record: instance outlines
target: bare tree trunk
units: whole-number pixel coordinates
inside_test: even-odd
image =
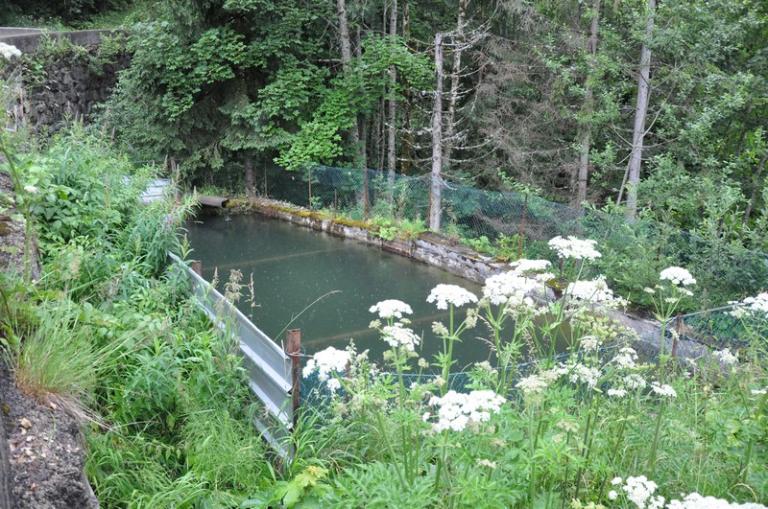
[[[388,129],[387,152],[388,182],[391,202],[394,186],[396,166],[396,113],[397,109],[396,98],[397,72],[394,66],[390,66],[389,71],[390,81],[388,105]],[[397,0],[391,0],[389,27],[389,35],[391,39],[391,44],[395,45],[395,38],[397,34]]]
[[[367,215],[369,207],[368,200],[368,183],[366,166],[365,161],[365,150],[364,143],[361,143],[360,126],[360,122],[358,117],[356,125],[351,128],[349,133],[350,139],[355,155],[355,165],[360,166],[363,173],[363,180],[362,187],[359,193],[359,202],[363,209],[365,215]],[[336,4],[338,17],[342,67],[345,73],[349,73],[351,69],[352,56],[351,43],[346,6],[346,0],[337,0]],[[358,41],[359,39],[359,27],[358,29]]]
[[[430,190],[429,226],[432,231],[439,231],[441,224],[441,194],[443,181],[441,176],[443,151],[442,146],[442,106],[443,84],[443,34],[438,32],[435,36],[435,58],[436,82],[432,118],[432,162]]]
[[[592,85],[592,81],[595,70],[599,23],[600,5],[600,0],[595,0],[593,7],[589,41],[588,39],[589,63],[588,74],[585,81],[585,98],[582,113],[582,122],[580,138],[580,153],[578,175],[578,184],[576,202],[577,207],[581,209],[582,205],[587,199],[588,178],[589,170],[589,155],[591,147],[591,118],[594,108],[594,102]]]
[[[413,148],[415,144],[415,138],[412,129],[412,102],[413,98],[409,89],[405,89],[405,98],[403,106],[403,117],[404,137],[402,147],[401,174],[409,174],[413,165]],[[402,5],[402,34],[406,44],[409,44],[411,31],[411,25],[409,4],[408,0],[403,0]]]
[[[253,166],[253,160],[249,153],[244,158],[243,162],[244,168],[244,176],[246,196],[249,198],[252,198],[256,196],[256,189],[255,176]]]
[[[341,51],[341,59],[343,68],[345,72],[349,70],[350,64],[352,57],[350,35],[348,23],[348,19],[346,9],[346,0],[337,0],[336,4],[339,26],[339,32]]]
[[[357,133],[358,137],[357,150],[357,163],[363,171],[362,198],[362,204],[364,217],[367,218],[370,210],[369,189],[369,174],[367,156],[367,134],[366,130],[367,120],[363,114],[357,114]],[[362,39],[360,26],[357,26],[357,36],[356,57],[360,60],[362,56]]]
[[[451,153],[454,146],[454,138],[456,134],[455,112],[459,94],[461,67],[461,62],[463,47],[461,46],[465,43],[464,30],[466,13],[470,0],[459,0],[459,6],[456,31],[452,39],[454,47],[449,100],[444,122],[445,128],[445,137],[443,145],[443,163],[445,167],[450,166],[451,157]]]
[[[644,41],[641,48],[640,69],[632,145],[632,149],[628,166],[628,172],[626,210],[626,218],[631,221],[635,221],[637,213],[638,189],[640,177],[645,129],[645,124],[650,92],[650,74],[651,52],[649,45],[654,29],[654,19],[656,4],[656,0],[647,0],[647,17]]]

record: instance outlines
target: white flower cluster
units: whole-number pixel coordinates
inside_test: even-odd
[[[576,281],[569,284],[566,289],[565,294],[576,300],[596,304],[606,305],[610,307],[621,306],[626,305],[627,301],[621,297],[615,296],[613,292],[608,286],[605,279],[602,275],[593,280]]]
[[[439,284],[431,290],[426,302],[436,304],[437,309],[442,310],[447,310],[449,304],[456,307],[460,307],[470,303],[476,303],[478,299],[475,295],[459,285]]]
[[[722,364],[726,366],[730,366],[734,365],[738,363],[738,357],[731,352],[729,348],[725,348],[722,350],[713,352],[713,356]]]
[[[328,387],[332,390],[337,389],[339,385],[337,379],[330,379],[332,372],[340,373],[344,371],[350,362],[353,352],[351,349],[345,350],[339,350],[333,347],[329,347],[314,354],[312,358],[308,360],[302,372],[304,378],[307,378],[316,371],[321,382],[327,382]]]
[[[613,358],[611,362],[615,364],[618,367],[624,369],[631,369],[636,367],[636,363],[638,359],[638,355],[636,351],[630,347],[626,346],[621,348],[618,352]]]
[[[677,394],[674,388],[667,384],[660,384],[657,382],[651,382],[651,391],[656,394],[663,397],[674,398],[678,395]]]
[[[12,58],[21,56],[21,51],[15,46],[0,42],[0,56],[7,60],[11,60]]]
[[[625,387],[632,390],[641,389],[646,388],[647,384],[646,380],[640,375],[636,373],[632,373],[625,376],[622,381]]]
[[[660,272],[660,280],[665,281],[665,280],[670,282],[674,285],[678,287],[696,285],[696,280],[689,271],[683,268],[675,266],[672,266],[665,269]]]
[[[551,266],[551,262],[547,260],[541,260],[519,259],[509,264],[513,273],[522,276],[529,276],[541,282],[545,282],[554,278],[554,274],[546,272]]]
[[[493,413],[497,413],[506,399],[491,390],[476,390],[466,394],[450,390],[443,397],[433,396],[429,402],[430,406],[437,407],[437,421],[432,423],[433,431],[440,432],[448,430],[460,432],[469,426],[488,421]],[[423,417],[424,421],[429,421],[431,414],[426,412]]]
[[[598,337],[590,335],[580,337],[580,346],[584,351],[589,352],[597,351],[601,345],[601,341]]]
[[[580,363],[576,363],[569,369],[569,380],[575,384],[581,383],[586,384],[588,388],[592,389],[596,387],[601,375],[601,371],[596,368],[587,366]]]
[[[382,334],[382,339],[393,348],[403,348],[409,351],[415,351],[415,347],[420,343],[420,338],[412,329],[404,327],[401,323],[396,323],[393,325],[384,326],[381,330]]]
[[[661,496],[653,496],[658,486],[655,482],[648,480],[646,476],[641,476],[633,477],[629,476],[621,489],[625,492],[627,499],[635,505],[639,509],[660,509],[664,507],[665,498]],[[622,480],[619,476],[611,480],[611,484],[618,487],[622,484]],[[611,500],[616,500],[618,497],[618,493],[612,490],[608,495]]]
[[[531,296],[546,293],[544,283],[554,278],[554,274],[543,272],[552,266],[548,260],[537,260],[521,259],[511,263],[512,271],[491,276],[485,280],[485,284],[483,288],[483,297],[495,305],[509,304],[513,306],[523,305],[533,307],[534,302]]]
[[[523,392],[524,396],[532,396],[540,394],[545,391],[549,384],[548,380],[541,376],[534,374],[523,378],[517,382],[516,387]]]
[[[565,238],[557,235],[548,242],[549,247],[555,251],[560,258],[570,258],[578,260],[592,260],[601,257],[601,253],[597,251],[595,247],[598,242],[588,239],[582,239],[572,236]]]
[[[413,312],[411,307],[407,304],[399,300],[393,299],[387,299],[379,302],[369,308],[369,312],[378,314],[379,318],[383,319],[402,318],[404,314],[411,315]]]
[[[645,476],[630,477],[624,483],[621,477],[614,478],[610,483],[617,489],[609,491],[608,498],[616,501],[619,497],[618,489],[624,492],[627,499],[638,509],[659,509],[663,508],[670,509],[768,509],[765,505],[757,503],[735,503],[709,496],[704,496],[695,492],[685,495],[681,495],[682,499],[672,499],[665,506],[665,497],[654,494],[659,486]]]
[[[742,504],[729,502],[723,499],[719,499],[711,496],[703,496],[695,492],[687,495],[681,500],[672,500],[666,505],[667,509],[766,509],[766,506],[758,503],[748,503]]]
[[[482,291],[484,296],[491,304],[498,305],[509,304],[513,306],[522,305],[533,306],[534,302],[528,295],[542,288],[542,285],[534,279],[519,276],[511,272],[507,272],[488,277],[485,281]]]
[[[748,297],[740,301],[730,301],[729,304],[735,305],[734,309],[729,313],[736,318],[743,318],[749,316],[760,316],[768,319],[768,292],[763,292],[754,297]]]

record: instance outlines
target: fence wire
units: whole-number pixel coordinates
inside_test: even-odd
[[[442,191],[442,234],[467,241],[476,249],[505,257],[552,258],[547,242],[551,237],[574,235],[597,240],[603,256],[597,262],[597,270],[606,276],[614,289],[634,302],[647,305],[642,287],[657,283],[659,270],[670,265],[685,266],[698,278],[696,304],[698,309],[712,308],[765,290],[768,285],[768,254],[725,239],[705,239],[698,235],[649,220],[626,222],[624,217],[589,208],[582,210],[547,200],[533,194],[484,190],[446,181]],[[392,183],[382,171],[316,166],[302,171],[289,172],[279,168],[265,168],[258,178],[261,193],[271,198],[360,219],[367,217],[384,217],[424,224],[429,216],[429,175],[417,176],[396,175]],[[367,201],[370,209],[365,213],[363,186],[366,175],[368,182]]]

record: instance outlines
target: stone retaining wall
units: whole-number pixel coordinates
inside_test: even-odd
[[[78,119],[86,122],[93,116],[96,105],[105,101],[110,95],[117,82],[118,72],[129,65],[131,59],[124,51],[115,55],[107,62],[100,62],[103,58],[99,53],[99,45],[108,31],[84,31],[46,34],[56,40],[67,40],[55,54],[41,54],[41,34],[34,34],[0,37],[0,41],[17,46],[22,52],[22,56],[0,66],[0,78],[11,84],[10,104],[6,105],[12,120],[12,127],[28,126],[34,131],[56,132],[66,124],[67,120]]]
[[[349,239],[353,239],[442,269],[450,273],[481,284],[487,277],[508,270],[508,265],[477,253],[470,249],[433,233],[425,233],[414,239],[397,239],[389,241],[381,238],[364,223],[356,223],[343,218],[329,218],[318,212],[311,211],[288,203],[262,198],[247,200],[229,200],[227,207],[251,210],[265,216],[290,222],[297,225]],[[645,357],[652,358],[661,351],[661,332],[658,322],[631,315],[617,310],[600,308],[599,312],[634,332],[633,346]],[[709,355],[709,349],[699,342],[684,338],[674,342],[670,338],[666,338],[663,351],[668,353],[673,352],[681,358],[696,358]],[[554,292],[545,299],[554,300]]]

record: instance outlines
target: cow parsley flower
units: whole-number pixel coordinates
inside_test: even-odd
[[[615,398],[620,398],[618,399],[625,397],[628,393],[626,389],[618,388],[611,388],[607,390],[607,396]]]
[[[746,298],[741,301],[730,301],[729,304],[732,304],[736,307],[729,313],[736,318],[743,318],[749,316],[759,316],[768,318],[768,292],[763,292],[755,296]]]
[[[667,384],[660,384],[657,382],[652,382],[651,387],[651,391],[656,394],[663,397],[676,398],[677,394],[674,388]]]
[[[404,314],[411,315],[413,312],[411,307],[407,304],[399,300],[393,299],[387,299],[379,302],[370,308],[369,312],[374,313],[378,313],[379,318],[384,319],[402,318]]]
[[[592,335],[588,335],[580,338],[580,345],[583,350],[587,352],[591,352],[595,351],[600,347],[601,343],[598,337]]]
[[[609,288],[604,277],[602,275],[593,280],[576,281],[569,284],[565,290],[565,294],[576,300],[596,304],[600,304],[612,306],[618,306],[623,305],[627,302],[623,299],[614,295],[613,291]]]
[[[590,388],[595,388],[601,375],[600,370],[596,368],[587,366],[577,362],[571,369],[569,375],[569,380],[573,383],[584,383]]]
[[[488,277],[482,289],[483,295],[491,304],[498,305],[509,304],[513,306],[525,305],[531,307],[534,305],[533,301],[529,296],[530,294],[543,291],[543,287],[541,283],[531,278],[519,276],[513,272],[507,272]]]
[[[415,351],[415,347],[420,343],[420,338],[412,329],[404,327],[401,323],[396,323],[393,325],[384,326],[381,331],[382,333],[382,339],[393,348],[403,348],[409,351]]]
[[[548,386],[548,382],[544,377],[534,374],[521,379],[515,386],[522,391],[525,396],[531,396],[540,394],[544,392]]]
[[[39,190],[36,186],[32,185],[25,185],[24,188],[25,192],[29,193],[30,194],[36,194],[40,191]]]
[[[622,380],[625,387],[632,390],[641,389],[645,388],[647,384],[646,380],[640,375],[635,373],[627,375]]]
[[[646,476],[639,476],[635,477],[629,476],[622,489],[626,494],[628,500],[632,502],[637,508],[642,509],[658,508],[663,506],[663,498],[653,496],[658,486],[655,482],[648,480]]]
[[[491,390],[476,390],[466,394],[450,390],[443,397],[433,396],[429,401],[429,405],[437,408],[437,421],[432,423],[433,431],[440,432],[448,430],[459,432],[464,430],[469,426],[487,422],[493,414],[498,412],[506,399]],[[424,420],[427,421],[431,418],[431,414],[425,414]]]
[[[492,469],[496,469],[497,467],[497,463],[493,461],[486,459],[478,459],[477,461],[477,465],[480,466],[486,467]]]
[[[665,506],[669,509],[766,509],[766,506],[756,503],[748,503],[742,504],[729,502],[723,499],[719,499],[711,496],[703,496],[695,492],[687,495],[681,500],[672,500]]]
[[[13,58],[20,57],[22,53],[19,49],[15,46],[0,42],[0,56],[7,60],[12,60]]]
[[[722,350],[713,352],[713,356],[721,363],[726,366],[730,366],[734,365],[738,363],[738,357],[731,352],[729,348],[725,348]]]
[[[696,280],[689,271],[683,268],[675,266],[672,266],[665,269],[660,272],[660,279],[663,281],[670,281],[673,285],[678,287],[691,286],[696,284]]]
[[[631,347],[625,346],[620,349],[617,354],[613,357],[612,362],[620,368],[625,369],[631,369],[636,367],[636,363],[638,359],[638,355],[636,351]]]
[[[441,322],[433,322],[431,327],[432,331],[436,336],[441,337],[446,337],[450,335],[448,328]]]
[[[340,350],[333,347],[329,347],[314,354],[307,362],[302,372],[304,378],[308,378],[313,372],[318,372],[318,379],[322,382],[327,382],[333,372],[340,373],[345,370],[351,359],[352,350]]]
[[[589,239],[582,239],[572,236],[565,238],[557,235],[548,242],[549,247],[555,251],[560,258],[570,258],[578,260],[593,260],[602,256],[595,248],[597,242]]]
[[[460,307],[470,303],[476,303],[478,299],[475,295],[459,285],[441,284],[437,284],[431,291],[427,299],[427,303],[435,303],[438,310],[447,310],[449,304],[456,307]]]
[[[548,260],[540,260],[521,259],[514,261],[509,264],[512,269],[512,272],[519,275],[528,275],[532,273],[537,273],[544,272],[551,267],[551,262]]]

